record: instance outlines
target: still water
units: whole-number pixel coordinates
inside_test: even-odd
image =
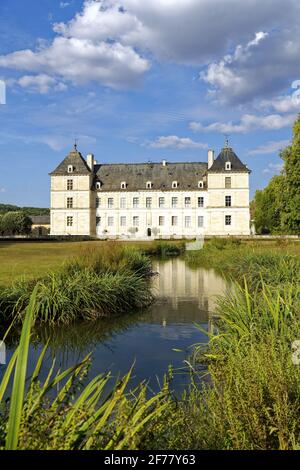
[[[112,319],[102,319],[95,322],[53,329],[43,328],[34,336],[30,351],[30,369],[34,368],[39,352],[50,336],[49,354],[42,372],[45,377],[55,355],[57,367],[65,368],[78,362],[89,352],[93,352],[93,360],[89,375],[91,377],[109,370],[116,376],[125,374],[135,362],[133,377],[131,382],[132,386],[145,379],[153,390],[157,390],[171,363],[175,371],[173,385],[173,389],[180,390],[188,380],[187,375],[183,370],[185,363],[191,353],[193,344],[206,341],[206,336],[197,329],[196,324],[200,324],[203,328],[207,329],[209,321],[214,311],[216,303],[216,296],[224,294],[228,288],[226,281],[212,270],[200,268],[192,269],[181,258],[175,258],[165,261],[153,261],[153,269],[157,274],[153,280],[153,287],[157,300],[151,307],[141,312]],[[8,360],[14,348],[8,345]]]

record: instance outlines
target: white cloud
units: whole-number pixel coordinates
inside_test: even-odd
[[[162,136],[158,137],[155,141],[146,143],[148,147],[155,148],[166,148],[187,149],[187,148],[194,149],[208,149],[208,144],[200,142],[196,142],[189,138],[182,138],[175,135],[170,135],[168,136]]]
[[[82,9],[70,22],[54,24],[56,36],[52,43],[38,47],[34,50],[23,50],[0,56],[0,66],[47,75],[77,84],[93,81],[115,88],[134,87],[150,66],[150,57],[164,61],[208,67],[200,76],[212,89],[217,99],[226,102],[242,102],[266,94],[273,94],[286,87],[288,78],[299,75],[300,31],[298,22],[300,7],[298,0],[285,0],[284,9],[281,0],[155,0],[148,1],[133,0],[85,0]],[[70,2],[62,1],[59,5],[65,5]]]
[[[50,89],[54,89],[57,91],[64,91],[68,88],[64,83],[56,81],[58,80],[45,74],[34,75],[26,75],[17,80],[17,82],[22,88],[26,88],[32,91],[44,94],[49,93]]]
[[[278,114],[275,114],[263,116],[258,116],[251,114],[246,114],[241,117],[239,122],[235,123],[231,121],[226,123],[218,122],[213,123],[206,126],[198,122],[194,122],[190,123],[190,128],[195,131],[201,132],[216,132],[225,134],[240,133],[245,133],[253,131],[257,129],[272,130],[277,130],[291,125],[294,121],[296,116],[294,114],[282,116]]]
[[[291,88],[294,89],[293,93],[289,95],[275,97],[269,100],[264,100],[260,103],[260,107],[264,109],[272,109],[278,112],[284,113],[291,112],[299,112],[300,108],[300,80],[292,82]]]
[[[283,163],[278,163],[272,164],[274,163],[269,163],[268,165],[263,171],[264,174],[280,174],[280,171],[281,173],[283,167]]]
[[[0,187],[0,193],[5,193],[6,192],[6,188],[4,187]]]
[[[69,5],[70,7],[70,2],[65,2],[61,1],[59,5],[61,9],[62,8],[63,9],[68,7]]]
[[[255,149],[248,152],[248,155],[261,155],[275,153],[279,152],[284,148],[289,145],[290,141],[288,140],[282,140],[280,141],[270,141],[260,146]]]

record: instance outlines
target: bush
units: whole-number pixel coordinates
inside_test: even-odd
[[[3,320],[11,319],[22,320],[23,313],[29,302],[30,296],[35,285],[39,286],[36,298],[38,306],[38,321],[50,324],[61,323],[65,324],[82,319],[91,319],[114,314],[119,314],[144,307],[151,303],[153,299],[150,280],[151,273],[151,263],[149,259],[133,248],[117,247],[113,244],[108,244],[105,249],[93,250],[84,250],[81,256],[66,263],[59,271],[52,273],[37,281],[31,281],[19,280],[9,287],[0,290],[0,309],[3,313]]]

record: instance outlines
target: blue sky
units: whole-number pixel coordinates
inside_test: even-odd
[[[251,193],[265,186],[270,178],[280,171],[279,151],[291,139],[291,126],[300,106],[300,49],[299,2],[292,0],[243,0],[148,0],[68,0],[0,0],[0,79],[6,83],[6,104],[0,105],[0,202],[38,206],[49,206],[49,174],[72,148],[75,137],[82,155],[93,152],[98,162],[128,162],[159,161],[165,158],[171,161],[206,161],[208,148],[214,148],[217,154],[224,144],[225,134],[229,134],[231,146],[251,170]]]

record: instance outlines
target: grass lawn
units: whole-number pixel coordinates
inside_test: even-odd
[[[0,241],[0,285],[8,285],[14,280],[21,277],[32,278],[37,278],[42,276],[52,270],[54,270],[61,266],[66,259],[78,255],[89,247],[97,247],[109,243],[104,241],[65,242],[41,242],[37,241],[23,242]],[[136,241],[132,242],[114,242],[117,243],[123,243],[143,249],[149,249],[156,244],[152,241]],[[178,241],[171,241],[167,243],[178,244]]]
[[[54,270],[63,264],[66,259],[79,254],[81,250],[85,250],[88,247],[93,247],[108,243],[104,241],[68,242],[40,242],[36,241],[28,242],[22,242],[0,241],[0,285],[8,285],[14,280],[21,277],[32,278],[40,277],[52,270]],[[263,250],[268,249],[286,251],[300,255],[300,243],[289,242],[281,244],[275,241],[259,241],[255,242],[244,242],[250,247],[255,250]],[[144,250],[156,244],[153,242],[140,242],[115,242],[118,243],[126,243],[137,246]],[[177,244],[179,241],[169,241],[167,242]]]

